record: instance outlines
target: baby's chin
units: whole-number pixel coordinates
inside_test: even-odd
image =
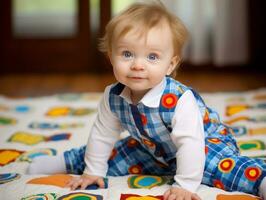
[[[133,83],[127,85],[127,86],[131,91],[140,92],[144,92],[144,93],[150,90],[152,87],[147,85],[147,87],[145,84],[141,83],[134,83],[132,84]]]

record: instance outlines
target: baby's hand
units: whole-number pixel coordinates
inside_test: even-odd
[[[189,192],[190,191],[181,188],[175,187],[173,187],[171,188],[164,193],[164,200],[201,200],[199,196],[197,194]]]
[[[93,184],[97,184],[100,188],[104,188],[104,181],[102,177],[89,175],[85,174],[83,174],[83,175],[79,177],[75,177],[70,180],[66,185],[65,187],[70,187],[71,190],[74,190],[80,187],[81,191],[82,190],[86,189],[87,186]]]

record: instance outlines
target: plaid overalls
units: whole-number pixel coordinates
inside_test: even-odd
[[[261,181],[266,175],[266,165],[261,159],[253,159],[239,155],[239,151],[235,141],[232,135],[232,129],[221,123],[218,114],[214,111],[206,106],[201,97],[193,90],[169,77],[165,77],[167,83],[160,101],[160,106],[157,108],[150,108],[141,103],[136,105],[130,104],[123,98],[119,96],[125,86],[119,83],[110,88],[109,103],[111,111],[120,119],[122,127],[130,133],[130,136],[120,140],[116,143],[108,162],[109,167],[106,175],[113,176],[120,176],[130,174],[175,175],[176,169],[176,161],[175,157],[177,150],[175,145],[170,138],[171,130],[172,132],[171,122],[178,100],[186,90],[191,90],[196,99],[202,115],[204,125],[205,137],[205,146],[206,160],[202,183],[210,186],[214,186],[229,191],[241,191],[254,194],[257,194],[259,185]],[[85,146],[78,149],[73,149],[64,153],[68,173],[82,174],[85,166],[84,160],[85,150]]]

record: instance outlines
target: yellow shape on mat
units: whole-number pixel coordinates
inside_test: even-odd
[[[23,153],[22,151],[12,150],[1,150],[0,153],[0,166],[3,166],[15,160],[17,160],[15,159]]]
[[[251,196],[249,195],[229,195],[219,194],[218,196],[217,194],[216,200],[258,200],[261,198]]]
[[[250,129],[249,132],[250,135],[266,135],[266,127],[261,127],[263,128],[258,128]]]
[[[17,132],[15,133],[10,137],[8,141],[11,142],[16,142],[25,144],[30,145],[38,144],[39,143],[43,141],[45,141],[45,137],[43,135],[37,134],[33,134],[25,132]]]
[[[57,175],[53,175],[37,178],[33,179],[27,182],[29,184],[35,184],[48,185],[52,185],[64,188],[65,186],[73,177],[69,175],[63,174],[55,174]]]
[[[230,105],[226,107],[226,114],[227,116],[231,116],[238,113],[250,108],[250,106],[246,104],[241,104],[237,105]]]
[[[53,117],[66,116],[70,114],[71,110],[71,108],[67,107],[53,107],[55,108],[51,108],[46,114],[48,116]]]
[[[231,125],[240,121],[248,121],[250,118],[247,116],[237,116],[239,117],[235,117],[224,122],[227,123],[225,124]]]

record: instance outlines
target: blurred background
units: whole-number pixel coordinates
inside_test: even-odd
[[[98,38],[103,35],[105,26],[111,17],[115,15],[136,0],[21,0],[0,1],[0,94],[12,96],[32,96],[47,95],[56,93],[83,92],[102,92],[105,86],[115,81],[112,75],[112,70],[108,61],[97,49]],[[164,4],[184,22],[190,33],[190,38],[183,53],[183,62],[176,79],[202,92],[239,91],[266,87],[266,36],[266,13],[266,0],[161,0]]]

